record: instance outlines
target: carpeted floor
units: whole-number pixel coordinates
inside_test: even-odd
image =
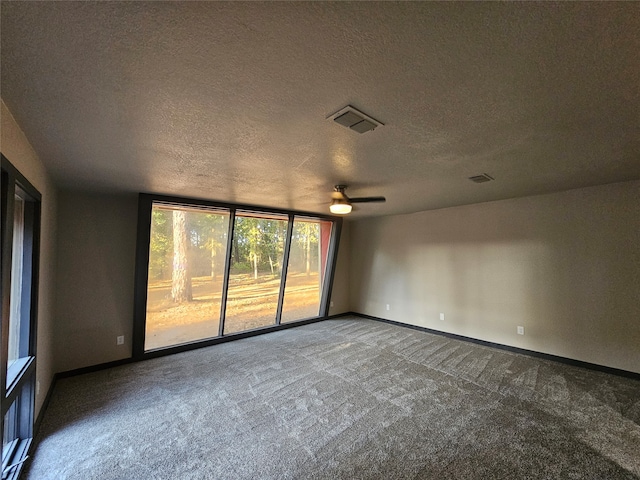
[[[39,434],[36,452],[24,478],[35,479],[115,479],[486,479],[640,479],[640,381],[563,365],[374,321],[354,318],[331,320],[58,381]]]

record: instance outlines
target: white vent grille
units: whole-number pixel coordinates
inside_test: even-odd
[[[384,125],[384,124],[378,121],[373,118],[349,105],[326,118],[332,118],[337,123],[353,130],[361,134],[373,130],[379,126]]]
[[[494,178],[489,175],[485,173],[482,174],[470,177],[469,176],[469,180],[473,181],[475,183],[483,183],[488,182],[494,180]]]

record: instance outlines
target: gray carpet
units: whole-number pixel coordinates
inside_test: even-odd
[[[66,479],[420,479],[640,479],[640,381],[563,365],[364,319],[341,319],[328,321],[66,379],[57,384],[39,434],[37,450],[24,478],[35,480]]]

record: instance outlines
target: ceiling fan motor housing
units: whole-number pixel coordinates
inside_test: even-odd
[[[351,212],[352,207],[351,203],[361,203],[384,202],[386,201],[385,197],[377,196],[379,197],[366,197],[350,198],[345,194],[346,185],[335,185],[330,207],[331,213],[343,214],[347,214]]]

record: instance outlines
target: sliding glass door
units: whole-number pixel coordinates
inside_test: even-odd
[[[220,337],[326,315],[328,293],[337,239],[335,224],[339,219],[254,208],[246,209],[239,206],[148,195],[141,195],[136,300],[136,334],[137,354],[214,339]]]

